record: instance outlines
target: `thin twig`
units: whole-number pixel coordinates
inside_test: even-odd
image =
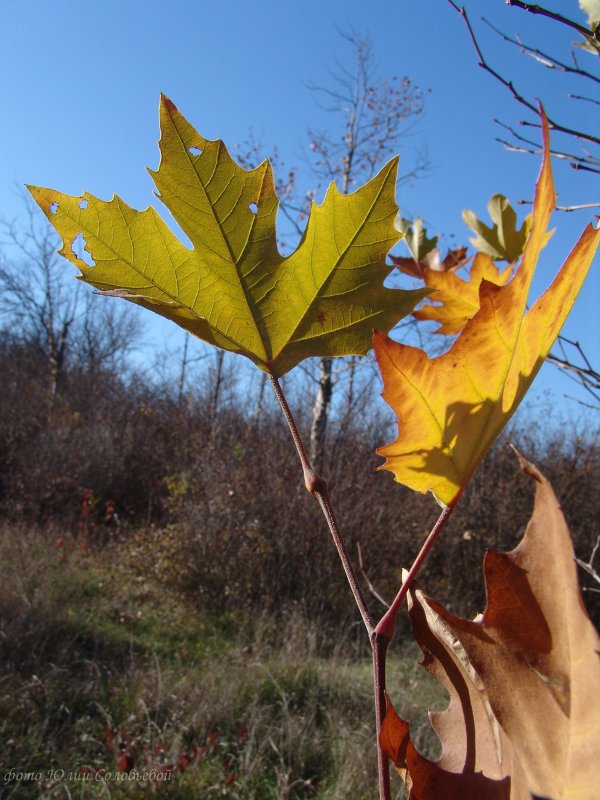
[[[385,666],[387,649],[394,636],[396,618],[404,598],[413,581],[435,541],[443,529],[454,508],[457,498],[452,505],[445,506],[405,578],[399,591],[391,605],[377,625],[371,636],[376,714],[376,721],[378,736],[378,768],[380,784],[380,797],[388,799],[390,790],[389,777],[389,760],[386,754],[382,751],[379,740],[386,713],[386,685]]]
[[[303,470],[305,485],[308,491],[315,496],[325,517],[357,606],[369,636],[372,652],[378,767],[379,792],[380,800],[391,800],[391,793],[388,756],[383,752],[380,743],[380,735],[386,711],[385,696],[385,663],[387,648],[390,640],[385,633],[379,632],[375,627],[352,564],[350,560],[331,504],[327,482],[312,467],[295,420],[278,380],[274,375],[269,374],[271,383],[291,433]]]
[[[555,211],[568,212],[597,208],[600,208],[600,202],[598,203],[589,203],[567,206],[557,205],[553,206]],[[519,205],[532,205],[534,201],[530,200],[521,199],[514,202]],[[553,359],[549,357],[549,361]]]
[[[391,794],[389,767],[389,761],[388,757],[381,748],[380,739],[381,732],[387,709],[386,698],[386,658],[389,641],[386,636],[373,630],[371,640],[376,724],[379,789],[380,800],[390,800]]]
[[[575,560],[578,565],[583,569],[598,583],[600,583],[600,575],[593,566],[593,562],[600,545],[600,536],[598,536],[588,562],[584,562],[583,560],[576,557]],[[588,591],[600,591],[598,590],[590,589]]]
[[[596,582],[600,583],[600,576],[593,567],[592,567],[587,563],[578,558],[575,558],[576,563],[590,575]]]
[[[399,590],[388,610],[376,626],[376,631],[392,638],[395,627],[395,622],[398,612],[411,585],[436,540],[444,528],[454,509],[457,499],[453,503],[444,507],[441,513],[405,577]]]
[[[570,93],[568,96],[573,99],[589,102],[596,105],[600,105],[600,100],[593,98],[576,94]]]
[[[557,342],[563,357],[556,356],[553,352],[549,354],[548,359],[560,368],[564,369],[568,377],[580,384],[593,398],[596,402],[600,401],[600,374],[592,366],[583,349],[578,341],[573,341],[561,334],[558,338]],[[583,366],[574,363],[567,352],[566,345],[574,348],[579,358],[583,362]]]
[[[539,116],[539,109],[534,104],[519,93],[512,82],[504,77],[492,67],[487,62],[479,45],[466,10],[464,7],[460,7],[452,0],[447,0],[450,4],[463,19],[468,31],[471,41],[479,59],[479,66],[490,74],[498,81],[510,91],[514,99],[534,113],[537,116]],[[592,142],[596,144],[600,144],[600,138],[592,134],[570,128],[557,122],[549,116],[546,117],[550,128],[570,136]]]
[[[355,572],[344,543],[331,503],[327,483],[321,478],[322,484],[314,492],[328,524],[330,532],[339,555],[344,571],[363,621],[369,635],[373,632],[374,624]]]
[[[390,605],[375,588],[368,576],[364,568],[364,565],[360,543],[357,543],[358,561],[358,571],[365,581],[371,594],[387,609],[388,609]]]
[[[518,141],[531,146],[534,149],[523,149],[518,151],[540,156],[544,151],[538,143],[519,134],[514,128],[498,119],[494,118],[493,122],[502,127],[506,130]],[[558,150],[553,147],[549,152],[552,157],[575,161],[586,164],[600,166],[600,159],[594,157],[590,155],[582,156],[578,156],[572,153]],[[507,147],[507,149],[517,149],[510,143],[496,137],[496,140]]]
[[[577,373],[579,376],[592,383],[594,388],[600,388],[600,376],[593,369],[576,365],[564,358],[561,358],[551,353],[546,358],[546,360],[563,369]]]
[[[571,163],[569,166],[574,170],[590,172],[596,174],[600,174],[600,170],[578,163]]]
[[[307,491],[315,496],[325,517],[327,523],[356,603],[367,631],[370,637],[374,629],[374,624],[340,531],[339,526],[330,499],[328,486],[326,480],[315,471],[310,463],[306,450],[293,415],[277,378],[273,374],[268,374],[274,391],[282,410],[295,445],[302,466],[305,484]]]
[[[575,156],[574,154],[564,154],[559,151],[552,150],[550,154],[554,157],[570,161],[569,166],[574,169],[588,171],[596,174],[600,174],[600,169],[587,165],[599,163],[597,159],[593,159]],[[506,151],[533,155],[538,155],[543,152],[536,144],[533,149],[516,145],[498,137],[494,139],[502,145]],[[555,206],[555,210],[560,210],[560,206]]]
[[[505,41],[518,47],[526,54],[529,55],[547,68],[574,74],[591,80],[600,83],[600,77],[583,69],[576,63],[573,67],[561,61],[554,56],[543,51],[525,44],[520,38],[514,39],[509,36],[497,28],[486,18],[482,18],[483,22]]]
[[[600,39],[596,33],[576,22],[557,13],[543,7],[537,4],[532,4],[518,0],[505,0],[507,5],[519,8],[533,14],[545,16],[575,30],[587,40],[595,44],[600,43]]]

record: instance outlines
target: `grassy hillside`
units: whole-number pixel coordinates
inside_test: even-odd
[[[251,799],[316,798],[335,800],[376,797],[376,775],[373,754],[371,676],[367,642],[359,626],[327,631],[292,610],[279,619],[265,615],[210,614],[154,575],[159,537],[138,535],[116,540],[99,550],[82,552],[76,541],[56,531],[42,531],[8,525],[0,533],[0,741],[0,797],[15,800],[30,798],[205,798],[218,797]],[[404,712],[415,721],[418,742],[431,754],[437,745],[425,719],[428,705],[444,703],[443,693],[417,667],[414,649],[404,654],[398,646],[390,661],[391,685],[405,688]]]

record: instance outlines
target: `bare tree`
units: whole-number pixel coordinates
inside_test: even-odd
[[[86,292],[78,304],[78,315],[75,321],[69,349],[70,365],[76,364],[85,371],[92,374],[107,369],[118,371],[122,368],[124,360],[138,344],[141,332],[139,316],[130,309],[110,300],[106,303],[94,297],[92,293]]]
[[[39,220],[31,203],[25,199],[25,225],[0,221],[0,243],[5,247],[0,254],[0,320],[3,324],[3,333],[14,341],[32,346],[42,357],[46,373],[44,377],[50,402],[56,397],[68,362],[91,373],[102,368],[114,368],[137,344],[141,329],[137,315],[112,303],[93,302],[89,292],[80,284],[74,283],[62,258],[57,255],[58,240],[51,228]]]
[[[406,138],[424,110],[424,92],[407,77],[378,78],[370,40],[354,32],[341,34],[352,49],[354,60],[352,70],[339,63],[328,86],[309,84],[317,102],[322,109],[332,114],[335,123],[332,130],[309,130],[312,159],[310,165],[319,189],[325,184],[335,180],[343,193],[348,193],[373,176],[385,161],[398,151],[400,142]],[[323,468],[326,434],[335,383],[332,358],[321,358],[312,413],[309,456],[318,472]],[[399,177],[399,184],[407,184],[423,175],[429,167],[427,153],[422,150],[416,153],[413,165]],[[341,369],[346,371],[348,394],[346,401],[346,414],[361,394],[356,392],[356,358],[351,358]],[[301,221],[306,214],[306,206],[294,208]],[[309,194],[308,200],[312,199],[314,191]]]

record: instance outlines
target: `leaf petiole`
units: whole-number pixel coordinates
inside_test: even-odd
[[[326,521],[356,603],[369,636],[374,632],[374,623],[341,534],[337,520],[331,503],[327,481],[315,471],[310,462],[303,442],[295,420],[278,380],[274,375],[269,374],[270,381],[287,423],[299,457],[303,471],[305,485],[308,491],[315,496],[320,506]]]
[[[402,584],[395,598],[375,628],[376,632],[384,636],[388,641],[392,640],[394,634],[396,617],[404,599],[412,583],[436,540],[445,526],[456,505],[456,500],[445,506],[420,550],[411,567],[404,577]]]

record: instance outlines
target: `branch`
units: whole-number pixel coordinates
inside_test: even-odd
[[[487,62],[480,47],[469,19],[466,9],[457,5],[453,0],[447,0],[450,4],[464,20],[471,40],[479,59],[479,66],[490,74],[499,82],[509,90],[515,100],[539,117],[539,111],[535,104],[528,100],[517,90],[512,82],[504,77],[492,67]],[[548,123],[550,128],[570,136],[597,144],[600,144],[600,138],[591,134],[572,129],[557,122],[549,116],[547,116]]]
[[[600,575],[593,566],[593,562],[600,545],[600,536],[598,536],[588,562],[585,562],[579,558],[575,558],[576,563],[589,575],[598,583],[600,583]]]
[[[315,472],[309,461],[307,453],[294,418],[278,380],[274,375],[269,374],[270,381],[284,415],[294,442],[303,470],[305,485],[308,491],[315,496],[325,517],[357,606],[370,639],[372,655],[377,743],[379,789],[380,800],[390,800],[391,794],[389,768],[389,760],[381,747],[379,740],[386,712],[385,691],[386,682],[385,671],[386,654],[390,639],[375,627],[352,564],[350,560],[331,504],[327,482]]]
[[[600,202],[597,203],[594,202],[590,203],[586,203],[574,205],[567,206],[557,205],[554,206],[554,210],[559,211],[566,212],[570,212],[587,209],[600,208]],[[521,199],[514,202],[518,205],[533,205],[533,200],[528,200]]]
[[[517,47],[524,53],[528,55],[539,63],[548,68],[577,75],[591,80],[600,84],[600,77],[580,67],[575,60],[574,66],[569,65],[552,55],[538,48],[532,47],[524,43],[519,37],[515,39],[512,38],[497,28],[486,18],[482,17],[483,22],[492,30],[505,41]]]
[[[535,141],[531,140],[516,132],[511,126],[504,123],[500,120],[494,117],[494,122],[508,131],[516,140],[521,142],[534,148],[534,149],[519,148],[504,140],[496,137],[496,141],[504,145],[505,149],[536,155],[541,155],[543,151],[541,147]],[[600,159],[594,157],[589,155],[585,156],[580,156],[552,148],[550,154],[552,157],[569,160],[583,164],[596,166],[600,167]]]
[[[590,167],[586,166],[583,164],[571,163],[570,165],[572,169],[590,172],[596,174],[600,174],[600,170]]]
[[[377,591],[370,580],[364,568],[364,565],[360,543],[357,543],[357,550],[359,566],[358,571],[365,581],[372,595],[387,609],[388,609],[390,605]]]
[[[572,129],[563,128],[555,125],[554,129],[560,132],[562,132],[575,137],[585,139],[596,144],[600,144],[600,138],[595,137],[590,134]],[[526,120],[521,120],[519,124],[525,127],[530,127],[539,129],[543,126],[538,122],[533,122]]]
[[[579,100],[582,101],[589,102],[596,105],[600,105],[600,100],[598,100],[594,98],[590,98],[585,96],[573,94],[569,94],[568,96],[573,99]]]
[[[533,14],[545,16],[575,30],[587,40],[596,45],[600,44],[600,36],[597,31],[592,31],[578,23],[555,12],[549,10],[537,4],[531,4],[518,0],[505,0],[506,4],[510,6],[514,6]]]
[[[303,442],[293,415],[277,378],[269,373],[269,378],[287,423],[297,451],[303,471],[305,486],[308,492],[315,496],[323,512],[349,584],[366,629],[370,637],[374,630],[374,624],[355,572],[340,532],[339,526],[330,499],[328,485],[325,479],[316,473],[309,461],[306,449]]]
[[[587,171],[596,174],[600,174],[600,169],[591,166],[587,166],[588,159],[577,157],[571,154],[564,154],[558,151],[552,151],[551,155],[557,158],[570,159],[569,166],[576,170]],[[541,151],[536,144],[535,149],[532,149],[515,145],[503,139],[496,137],[496,141],[503,145],[504,149],[510,152],[520,153],[532,155],[539,155]],[[555,206],[555,210],[575,210],[578,206],[568,207]],[[596,207],[596,203],[582,205],[582,207]],[[523,201],[516,201],[522,204],[531,203],[532,201]],[[592,163],[597,161],[593,158]]]
[[[558,336],[558,344],[562,353],[562,357],[550,353],[547,359],[561,368],[567,371],[570,377],[578,383],[593,397],[595,401],[600,401],[600,375],[592,366],[585,354],[579,342],[573,341],[562,335]],[[574,348],[578,356],[583,363],[583,366],[574,363],[567,353],[566,345]]]
[[[436,540],[444,528],[454,509],[458,498],[456,498],[452,505],[445,506],[419,552],[410,569],[405,576],[399,591],[387,611],[376,626],[376,632],[388,637],[391,641],[395,628],[395,621],[399,610],[410,587]]]

